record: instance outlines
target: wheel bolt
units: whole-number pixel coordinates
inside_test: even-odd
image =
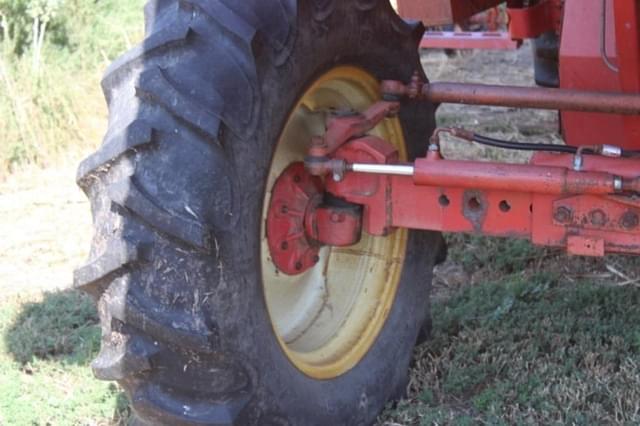
[[[591,212],[590,213],[590,220],[593,226],[604,226],[606,223],[607,219],[606,215],[603,211],[598,209]]]
[[[331,214],[330,220],[334,223],[340,223],[344,221],[344,215],[339,213],[334,212],[334,213]]]
[[[559,207],[555,212],[554,217],[556,221],[561,223],[565,223],[570,221],[572,216],[572,212],[569,208],[565,207]]]

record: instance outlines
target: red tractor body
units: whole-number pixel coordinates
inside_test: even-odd
[[[387,235],[397,227],[525,238],[537,244],[564,248],[574,255],[602,256],[608,252],[640,254],[640,204],[636,196],[640,187],[640,94],[640,43],[638,2],[627,0],[542,0],[537,2],[507,1],[506,12],[509,18],[507,31],[488,33],[439,33],[426,33],[428,46],[449,47],[510,48],[521,44],[523,40],[551,34],[557,38],[556,57],[557,88],[527,88],[421,82],[417,76],[411,83],[383,81],[381,90],[387,100],[397,101],[397,106],[383,101],[364,114],[330,121],[325,139],[313,143],[307,162],[307,169],[312,176],[328,176],[324,189],[334,196],[363,207],[362,220],[352,219],[347,224],[330,220],[332,214],[314,215],[314,235],[304,234],[302,221],[298,235],[317,244],[331,245],[337,235],[358,235],[362,228],[373,235]],[[528,165],[445,160],[439,153],[439,133],[446,132],[477,143],[481,137],[460,129],[438,129],[432,137],[429,155],[410,164],[398,164],[396,152],[386,142],[364,134],[390,113],[405,99],[442,103],[457,103],[561,110],[561,131],[567,145],[558,153],[537,153]],[[421,20],[430,27],[462,22],[479,13],[504,3],[496,0],[470,2],[465,0],[398,0],[398,8],[402,17]],[[292,273],[302,272],[313,266],[312,256],[300,260],[285,258],[279,266],[290,271],[293,264],[305,265]],[[281,230],[273,229],[268,235],[282,234]]]

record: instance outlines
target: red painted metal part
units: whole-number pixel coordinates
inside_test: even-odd
[[[516,50],[521,44],[517,41],[513,40],[507,32],[460,32],[438,31],[427,31],[423,37],[420,47],[424,49],[463,49],[508,50]]]
[[[640,46],[638,30],[638,2],[626,0],[608,0],[603,14],[603,0],[566,0],[565,5],[560,54],[560,86],[565,89],[638,94],[640,90]],[[631,149],[640,149],[640,117],[629,117],[568,112],[562,112],[563,135],[567,144],[576,146],[611,140],[621,147]]]
[[[315,157],[326,157],[351,138],[364,135],[371,130],[383,119],[387,117],[398,113],[400,106],[400,102],[390,102],[382,101],[374,104],[362,113],[357,113],[344,116],[337,116],[330,119],[327,124],[327,131],[323,137],[315,138],[312,142],[310,152],[310,156]]]
[[[503,0],[401,0],[397,0],[398,10],[401,16],[405,18],[422,21],[428,27],[446,25],[463,22],[474,15],[494,7],[505,1]]]
[[[363,227],[370,233],[376,235],[387,235],[392,229],[393,225],[389,216],[377,210],[380,206],[386,206],[386,201],[387,194],[385,189],[389,187],[392,178],[388,176],[381,176],[353,173],[349,173],[339,182],[332,180],[326,180],[326,190],[350,202],[363,205]],[[348,160],[351,162],[385,164],[397,164],[399,159],[397,150],[387,142],[374,136],[367,136],[344,144],[336,155],[337,158]],[[346,196],[340,188],[346,188],[350,193]]]
[[[338,247],[347,247],[355,244],[360,241],[362,228],[362,210],[359,206],[349,205],[345,206],[327,205],[320,205],[309,209],[305,218],[305,231],[307,236],[316,243],[323,245]]]
[[[583,255],[601,255],[615,252],[640,254],[640,202],[631,197],[613,194],[615,185],[610,170],[630,181],[636,181],[640,170],[640,159],[616,159],[592,156],[585,157],[582,173],[572,170],[573,156],[565,154],[538,154],[530,165],[509,165],[478,162],[462,162],[432,158],[417,160],[415,176],[379,176],[348,174],[343,181],[327,184],[328,191],[351,202],[363,204],[366,212],[365,231],[377,235],[385,235],[399,227],[405,228],[474,233],[496,236],[527,238],[538,244],[565,248],[569,253]],[[351,141],[336,152],[336,156],[350,162],[361,162],[363,157],[378,158],[378,163],[394,164],[395,160],[389,146],[381,149],[379,139]],[[379,150],[379,155],[372,154]]]
[[[304,163],[292,163],[278,178],[272,190],[272,194],[266,222],[266,233],[272,261],[281,272],[288,275],[300,274],[313,267],[318,261],[320,248],[324,245],[340,247],[354,245],[360,240],[362,228],[362,214],[360,206],[344,203],[326,206],[323,202],[324,185],[320,178],[310,175],[305,168]]]
[[[508,8],[507,11],[509,18],[509,31],[511,38],[520,40],[530,38],[535,38],[546,32],[558,30],[561,19],[562,8],[558,6],[557,0],[543,0],[532,6],[528,7]]]
[[[307,237],[305,230],[305,218],[308,210],[319,205],[322,200],[323,187],[321,179],[311,176],[305,171],[304,164],[294,163],[287,168],[277,180],[273,188],[266,224],[266,235],[272,260],[280,271],[289,275],[298,274],[314,266],[318,260],[320,245],[316,244]]]
[[[529,108],[572,111],[584,111],[631,115],[640,115],[640,94],[608,92],[571,90],[534,87],[524,87],[440,82],[423,84],[414,80],[407,85],[397,81],[383,81],[381,91],[385,94],[424,100],[434,103],[450,103],[484,105],[521,108]]]
[[[385,118],[399,112],[400,102],[379,102],[363,113],[331,118],[324,137],[314,138],[306,163],[306,172],[301,164],[293,164],[276,182],[267,222],[267,236],[274,261],[284,273],[295,274],[314,266],[321,244],[350,245],[358,241],[362,230],[374,235],[387,235],[399,227],[530,239],[535,244],[564,248],[571,254],[597,256],[607,253],[640,253],[640,159],[585,155],[579,170],[575,170],[574,154],[536,154],[528,165],[446,160],[434,151],[403,170],[413,170],[413,177],[348,172],[350,163],[398,165],[398,153],[387,141],[365,134]],[[533,37],[549,31],[561,32],[560,71],[560,89],[549,89],[442,83],[423,84],[416,74],[409,84],[395,81],[382,82],[382,94],[437,103],[443,102],[562,110],[563,132],[567,143],[576,146],[611,144],[640,151],[640,2],[627,0],[543,0],[530,7],[517,0],[507,1],[511,35],[495,34],[500,40],[479,39],[475,34],[460,35],[444,34],[440,40],[433,34],[427,34],[423,46],[450,48],[449,41],[468,48],[475,41],[481,46]],[[399,8],[404,17],[421,19],[428,25],[441,25],[465,20],[476,13],[498,5],[500,0],[399,0]],[[350,204],[323,205],[323,191]]]

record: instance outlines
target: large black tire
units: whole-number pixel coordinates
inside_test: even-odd
[[[387,401],[401,395],[406,385],[408,364],[421,325],[428,314],[428,296],[433,264],[442,242],[438,233],[412,232],[409,238],[409,251],[392,311],[373,347],[357,366],[333,380],[315,380],[298,371],[283,353],[272,329],[262,293],[260,270],[260,223],[265,181],[275,144],[288,114],[309,83],[322,72],[341,64],[359,65],[380,79],[409,80],[414,70],[421,70],[417,46],[424,28],[400,20],[386,0],[154,0],[146,6],[146,41],[117,60],[108,70],[102,83],[110,111],[109,130],[102,147],[79,166],[78,182],[91,200],[95,229],[89,263],[75,272],[75,285],[96,297],[103,328],[102,349],[92,366],[98,379],[117,380],[131,398],[135,424],[154,425],[236,424],[245,425],[359,425],[372,423]],[[405,105],[400,114],[411,157],[425,153],[426,137],[434,127],[434,107],[422,104]]]

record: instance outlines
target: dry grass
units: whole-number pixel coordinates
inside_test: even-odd
[[[85,2],[77,0],[68,0],[59,12],[61,26],[66,28],[64,45],[45,43],[40,70],[34,70],[29,50],[22,56],[17,56],[0,40],[0,116],[4,118],[0,122],[0,181],[26,166],[36,165],[40,167],[56,166],[70,158],[76,162],[98,146],[106,130],[106,110],[99,84],[103,69],[117,56],[142,37],[142,10],[143,0],[102,0],[98,2]]]

